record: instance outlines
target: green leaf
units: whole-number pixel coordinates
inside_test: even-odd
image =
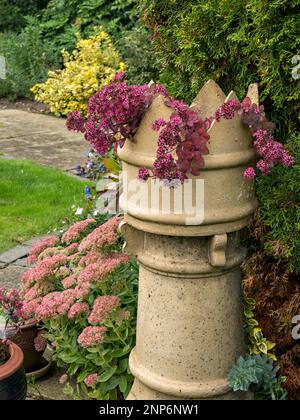
[[[125,375],[123,375],[119,377],[119,385],[120,391],[124,394],[126,392],[127,386],[127,379]]]
[[[72,363],[79,362],[80,358],[77,354],[73,355],[71,355],[65,352],[61,352],[59,355],[60,359],[65,363]]]
[[[109,159],[103,159],[103,162],[106,168],[111,172],[115,174],[119,174],[121,170],[121,167],[119,163],[115,160],[111,158],[107,158]]]
[[[106,369],[104,373],[99,376],[98,382],[102,383],[107,381],[114,375],[117,370],[117,366],[114,366],[116,367]]]
[[[258,321],[257,321],[254,319],[251,319],[247,320],[247,322],[248,326],[253,328],[259,325]]]
[[[115,389],[117,388],[119,383],[119,379],[118,376],[113,376],[113,377],[109,379],[105,385],[106,391],[110,391]]]
[[[84,371],[81,372],[77,377],[77,382],[79,383],[83,381],[84,381],[84,380],[89,373],[88,372],[84,370]]]
[[[121,357],[129,353],[131,349],[129,346],[125,346],[125,347],[118,349],[114,350],[111,352],[111,356],[114,358],[115,357]]]

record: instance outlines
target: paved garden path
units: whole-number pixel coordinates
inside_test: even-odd
[[[13,109],[8,109],[4,110],[0,110],[0,155],[11,158],[22,159],[29,159],[41,164],[65,170],[69,170],[84,162],[88,148],[88,144],[84,140],[82,135],[67,130],[65,126],[65,119]]]
[[[65,119],[51,116],[12,109],[0,110],[0,155],[8,158],[25,159],[30,159],[40,164],[49,166],[68,171],[80,164],[84,162],[88,150],[88,146],[82,135],[68,131],[65,126]],[[37,239],[33,239],[6,252],[0,254],[0,286],[9,288],[17,286],[20,275],[26,270],[26,257],[30,247]]]
[[[65,119],[13,109],[0,110],[0,156],[9,158],[28,159],[40,164],[64,170],[69,172],[78,165],[84,163],[89,148],[82,135],[67,131],[65,124]],[[26,261],[30,247],[42,238],[34,238],[12,249],[0,254],[0,286],[9,289],[19,286],[19,280],[21,276],[28,268]],[[58,382],[58,378],[61,373],[54,365],[45,378],[38,381],[38,386],[29,387],[29,398],[46,399],[69,399],[62,394],[62,388]]]
[[[82,135],[67,130],[65,124],[65,119],[56,117],[13,109],[0,110],[0,153],[1,157],[21,159],[29,159],[40,164],[68,171],[80,164],[84,163],[88,149],[88,145]],[[14,286],[14,281],[26,268],[26,256],[30,247],[35,240],[35,238],[0,255],[0,284],[5,287]]]
[[[19,285],[19,279],[24,272],[28,269],[27,262],[27,257],[31,246],[47,236],[46,234],[45,236],[32,239],[26,242],[0,254],[0,287],[8,288],[8,289],[16,287]]]

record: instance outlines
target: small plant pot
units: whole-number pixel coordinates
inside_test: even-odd
[[[11,342],[9,345],[9,349],[10,357],[7,362],[0,366],[0,400],[23,400],[26,398],[27,390],[27,381],[23,364],[24,356],[22,350],[16,344]]]
[[[35,349],[35,345],[34,341],[37,336],[39,332],[36,322],[31,322],[33,323],[21,326],[18,330],[14,327],[8,327],[6,331],[6,337],[13,342],[19,346],[23,352],[24,356],[24,366],[26,373],[33,372],[40,368],[41,363],[44,351],[38,351]]]

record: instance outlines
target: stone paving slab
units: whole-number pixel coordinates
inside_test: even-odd
[[[27,264],[27,257],[31,246],[50,235],[45,235],[33,238],[27,241],[23,244],[15,247],[1,254],[0,255],[0,287],[10,288],[17,287],[19,282],[19,279],[25,270],[26,270],[30,267]]]
[[[27,261],[27,257],[23,257],[25,258],[21,258],[14,262],[13,265],[15,266],[24,267],[28,267]]]
[[[44,377],[37,380],[34,385],[29,385],[27,399],[35,399],[56,400],[71,400],[71,398],[63,393],[63,386],[59,383],[59,379],[63,372],[54,365],[53,365],[48,373]]]
[[[49,233],[48,235],[39,236],[26,241],[21,245],[17,245],[17,246],[11,249],[0,254],[0,269],[5,267],[9,264],[13,264],[22,266],[26,266],[26,258],[28,254],[31,247],[35,244],[48,237],[49,237]]]
[[[51,235],[47,234],[46,235],[38,236],[40,237],[35,237],[31,239],[24,242],[23,244],[25,247],[25,245],[30,247],[38,242],[39,242],[44,239],[45,239]]]
[[[24,245],[19,245],[1,254],[0,255],[0,262],[6,264],[10,264],[28,255],[29,247],[30,246]]]
[[[22,274],[29,268],[10,265],[0,270],[0,287],[2,287],[6,289],[9,289],[18,288],[20,283],[20,278]]]
[[[69,170],[84,162],[89,148],[87,143],[81,134],[68,131],[65,125],[65,119],[47,115],[31,113],[19,110],[9,109],[4,110],[0,110],[0,154],[4,157],[32,160],[40,164],[49,166],[64,170]]]

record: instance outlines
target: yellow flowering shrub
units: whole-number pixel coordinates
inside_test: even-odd
[[[52,113],[59,115],[65,115],[75,110],[80,110],[86,115],[89,97],[98,90],[109,84],[116,73],[125,70],[125,65],[120,60],[119,54],[113,46],[109,35],[102,31],[101,32],[86,39],[81,39],[79,33],[76,48],[71,54],[65,51],[62,51],[63,55],[64,69],[49,72],[49,79],[44,83],[35,85],[31,90],[34,94],[37,101],[42,102],[49,106]]]

